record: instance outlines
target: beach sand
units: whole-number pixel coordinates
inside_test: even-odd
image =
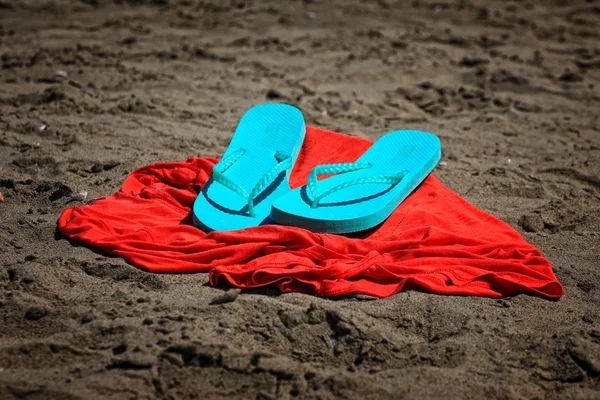
[[[0,398],[47,399],[290,399],[418,399],[599,399],[600,393],[600,4],[596,1],[360,1],[198,1],[0,0]],[[60,211],[114,193],[134,168],[161,161],[180,161],[192,156],[221,156],[243,111],[266,100],[290,103],[301,108],[308,124],[373,139],[395,129],[419,129],[434,133],[442,139],[443,159],[434,172],[443,183],[475,205],[507,222],[545,254],[567,292],[556,302],[525,295],[504,299],[446,296],[410,291],[382,300],[361,296],[331,300],[300,294],[281,294],[274,288],[242,293],[231,303],[208,305],[227,288],[210,288],[207,274],[153,275],[64,238],[55,231]]]

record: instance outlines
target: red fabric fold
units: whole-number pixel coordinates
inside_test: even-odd
[[[216,158],[192,158],[182,162],[152,164],[134,171],[124,182],[121,191],[111,196],[99,199],[90,205],[65,209],[57,224],[64,235],[111,254],[120,256],[139,268],[158,273],[184,273],[210,271],[210,284],[215,285],[227,284],[242,288],[254,288],[274,284],[283,292],[297,291],[330,297],[361,293],[385,298],[403,290],[414,289],[443,294],[488,296],[497,298],[525,293],[552,299],[559,299],[565,291],[554,275],[550,262],[542,256],[539,250],[527,242],[510,226],[473,206],[447,188],[431,174],[378,229],[352,237],[313,233],[299,228],[271,225],[230,232],[214,232],[206,234],[192,226],[191,208],[198,192],[211,175]],[[371,145],[370,141],[307,126],[306,139],[290,180],[292,187],[303,185],[313,167],[319,164],[354,161]]]

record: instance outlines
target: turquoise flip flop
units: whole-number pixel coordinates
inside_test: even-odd
[[[272,204],[271,219],[278,224],[296,226],[316,232],[335,233],[348,233],[362,231],[373,227],[384,221],[427,176],[433,169],[441,157],[440,141],[436,136],[425,132],[410,130],[392,132],[383,136],[370,147],[356,162],[316,166],[309,176],[307,185],[294,190],[279,198]],[[339,174],[318,182],[317,175],[338,173]]]
[[[283,104],[264,104],[253,107],[247,111],[240,121],[229,145],[220,162],[215,165],[212,176],[199,194],[193,206],[194,225],[207,232],[212,230],[223,231],[236,230],[272,222],[269,218],[272,203],[278,198],[290,191],[288,179],[303,142],[305,134],[305,125],[302,113],[295,107]]]

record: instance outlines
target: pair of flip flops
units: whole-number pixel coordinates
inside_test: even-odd
[[[214,166],[213,174],[198,196],[193,207],[194,225],[205,231],[227,231],[274,223],[304,228],[315,232],[348,233],[367,230],[383,222],[426,177],[433,169],[441,157],[440,143],[438,137],[425,132],[409,130],[391,132],[381,137],[357,160],[346,163],[319,165],[308,176],[308,184],[294,190],[290,189],[289,178],[305,137],[305,125],[302,113],[295,107],[283,104],[263,104],[251,108],[241,119],[228,148],[219,163]],[[337,174],[318,181],[318,175]]]

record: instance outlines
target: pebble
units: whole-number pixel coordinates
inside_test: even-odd
[[[28,320],[32,321],[36,321],[42,318],[47,315],[47,311],[43,308],[35,306],[34,307],[30,307],[25,313],[25,318]]]
[[[128,350],[128,346],[126,343],[122,343],[112,348],[112,351],[113,355],[119,355],[124,353]]]
[[[241,292],[241,289],[230,289],[221,295],[217,296],[211,300],[210,305],[215,305],[227,303],[235,301]]]
[[[77,194],[72,195],[72,199],[76,200],[83,201],[87,198],[88,194],[88,192],[84,190],[82,190],[76,193]]]
[[[90,313],[85,313],[81,318],[81,324],[86,324],[90,322],[94,319],[92,314]]]

